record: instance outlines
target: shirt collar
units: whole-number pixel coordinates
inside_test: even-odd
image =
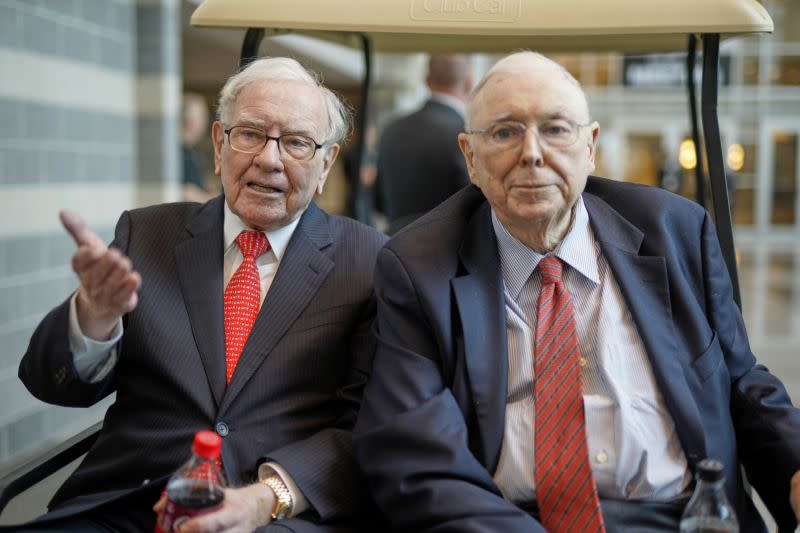
[[[270,244],[270,248],[273,252],[277,260],[280,261],[296,228],[299,223],[302,213],[287,225],[275,230],[263,232],[267,237]],[[224,201],[224,232],[225,246],[224,250],[228,250],[233,245],[236,238],[242,231],[252,231],[240,218],[231,211],[226,201]]]
[[[595,242],[589,223],[588,213],[580,196],[574,207],[575,215],[570,228],[562,241],[550,255],[554,255],[597,285],[600,279],[597,264],[597,256]],[[510,296],[516,300],[541,259],[545,256],[534,251],[511,234],[501,223],[492,208],[492,223],[497,239],[502,272],[506,288]]]
[[[465,115],[466,106],[464,102],[459,99],[444,93],[432,92],[430,98],[433,101],[441,104],[453,109],[463,118]]]

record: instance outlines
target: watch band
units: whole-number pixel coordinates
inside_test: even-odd
[[[273,474],[259,481],[270,488],[275,495],[275,504],[272,510],[271,516],[273,520],[280,520],[288,517],[292,509],[293,501],[291,493],[286,485],[278,474]]]

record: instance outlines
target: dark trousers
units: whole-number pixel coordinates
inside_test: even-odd
[[[155,514],[152,510],[152,506],[156,503],[161,491],[160,487],[152,487],[146,490],[139,490],[93,508],[70,516],[51,518],[47,513],[33,521],[19,526],[0,527],[0,532],[34,533],[80,532],[85,533],[149,533],[153,531],[155,526]]]
[[[673,533],[678,531],[681,515],[688,501],[688,497],[666,502],[619,500],[601,499],[600,503],[607,533],[627,533],[635,531],[637,533]],[[531,503],[518,506],[539,521],[539,512],[536,503]]]

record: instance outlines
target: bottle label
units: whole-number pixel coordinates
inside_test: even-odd
[[[159,515],[156,522],[155,533],[173,533],[184,522],[194,517],[215,511],[222,507],[222,502],[211,507],[203,507],[199,508],[195,507],[184,506],[167,499],[166,504],[163,510]]]

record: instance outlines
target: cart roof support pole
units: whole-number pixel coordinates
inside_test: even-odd
[[[741,309],[741,302],[730,208],[717,111],[719,52],[720,34],[703,34],[703,64],[702,97],[701,105],[706,154],[708,163],[710,184],[716,228],[725,261],[733,288],[733,295],[737,304]]]

